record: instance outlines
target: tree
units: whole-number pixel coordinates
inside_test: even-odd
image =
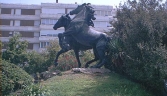
[[[166,61],[167,60],[166,56],[167,52],[165,50],[164,52],[164,47],[160,46],[162,41],[162,36],[166,34],[167,28],[167,12],[163,5],[161,3],[162,0],[138,0],[138,2],[135,0],[128,0],[127,2],[122,5],[119,6],[117,10],[117,16],[116,14],[117,21],[113,23],[114,29],[115,27],[115,32],[119,34],[118,35],[119,39],[123,42],[123,49],[122,49],[126,55],[124,61],[125,71],[127,75],[136,80],[141,82],[147,86],[154,88],[157,90],[161,90],[162,86],[162,79],[167,75],[165,71],[167,70]]]
[[[28,42],[26,41],[21,41],[18,39],[22,36],[20,34],[16,34],[11,38],[10,39],[7,45],[8,45],[7,49],[2,54],[2,59],[7,60],[11,63],[13,63],[17,65],[19,64],[23,64],[23,63],[28,61],[27,56],[27,50],[26,50],[28,46]]]

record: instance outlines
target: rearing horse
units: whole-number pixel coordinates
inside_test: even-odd
[[[70,23],[70,24],[67,29],[63,34],[66,36],[71,36],[78,42],[83,45],[87,46],[91,46],[95,52],[96,53],[98,54],[100,61],[94,66],[91,67],[95,68],[99,68],[103,66],[106,62],[106,55],[105,55],[107,48],[107,44],[110,39],[108,35],[102,32],[101,32],[94,30],[88,26],[87,21],[89,17],[89,13],[93,12],[94,10],[91,9],[91,6],[88,6],[84,4],[83,4],[79,6],[75,9],[70,12],[70,15],[76,14],[76,15],[72,20]]]
[[[86,46],[79,43],[72,37],[70,36],[66,36],[64,37],[62,33],[60,33],[58,34],[59,40],[59,44],[61,48],[61,50],[57,53],[55,61],[55,66],[56,66],[59,64],[57,63],[59,55],[68,51],[72,49],[74,50],[75,55],[78,62],[78,67],[81,67],[81,63],[79,57],[79,52],[80,50],[84,51],[89,49],[93,49],[92,48],[91,46]],[[70,16],[68,14],[66,15],[62,15],[58,20],[54,26],[53,29],[56,30],[57,28],[64,27],[66,31],[69,24],[70,24],[71,20]],[[94,56],[96,57],[92,60],[86,63],[85,65],[86,69],[89,65],[91,63],[98,60],[98,57],[96,53],[94,51]],[[95,18],[93,15],[93,14],[94,13],[90,14],[90,20],[92,19],[96,19]],[[92,22],[91,24],[88,20],[87,24],[91,26],[92,24]]]

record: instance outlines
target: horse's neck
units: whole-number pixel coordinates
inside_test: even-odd
[[[67,30],[68,26],[66,26],[68,25],[64,26],[65,32]]]
[[[72,20],[68,21],[67,21],[65,25],[63,27],[65,28],[65,32],[66,31],[71,21]]]

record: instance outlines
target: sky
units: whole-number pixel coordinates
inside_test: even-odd
[[[123,3],[127,1],[128,0],[58,0],[59,3],[64,3],[75,4],[73,3],[77,2],[77,4],[88,3],[90,3],[94,5],[109,5],[114,7],[119,6],[120,3]],[[14,3],[25,4],[36,4],[40,5],[42,3],[56,3],[56,0],[0,0],[0,3],[11,3],[16,4]],[[163,2],[165,1],[167,0],[163,0]]]
[[[77,2],[77,4],[88,3],[90,3],[94,5],[109,5],[115,7],[113,6],[118,6],[120,2],[124,2],[127,0],[58,0],[59,3],[66,3],[75,4],[73,3]],[[57,1],[55,0],[0,0],[0,3],[12,3],[16,4],[14,3],[25,4],[34,4],[49,3],[54,3]]]

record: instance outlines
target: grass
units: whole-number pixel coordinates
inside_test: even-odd
[[[130,81],[119,75],[115,73],[105,74],[85,74],[79,73],[81,74],[65,74],[61,76],[56,76],[47,80],[42,83],[46,88],[50,90],[50,96],[153,96],[153,95],[145,90],[145,88],[138,84]]]

